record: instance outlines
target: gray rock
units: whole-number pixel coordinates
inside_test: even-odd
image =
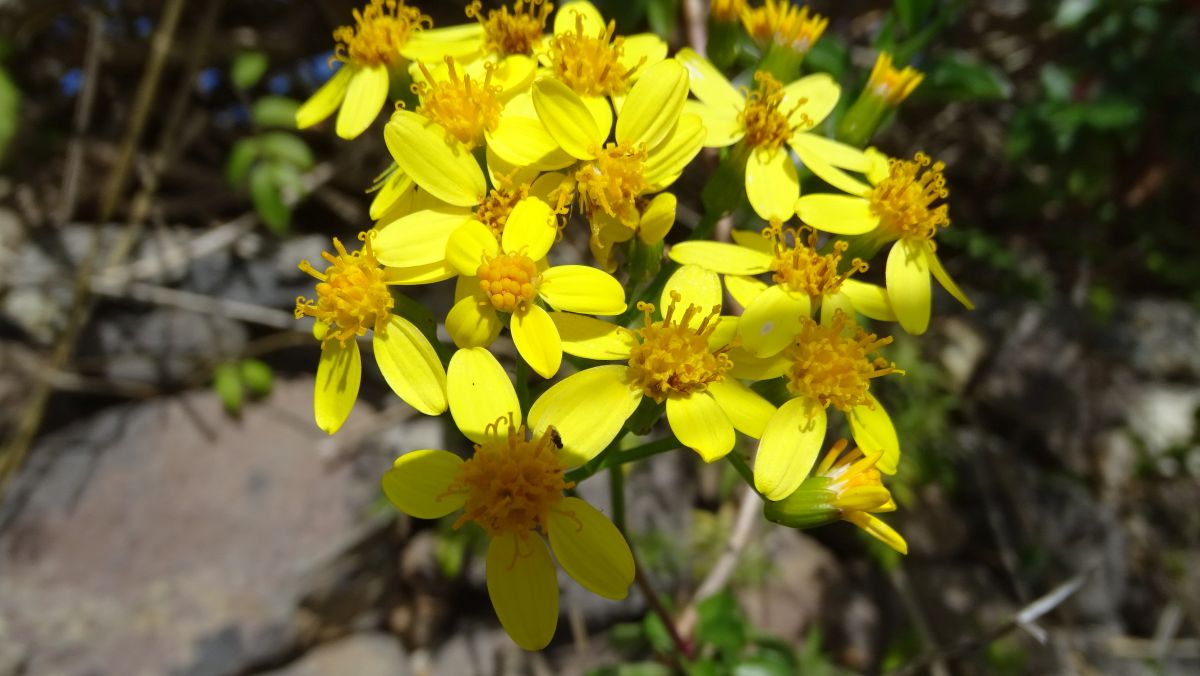
[[[362,516],[378,494],[379,466],[368,476],[347,463],[327,464],[318,453],[321,436],[310,418],[312,379],[279,382],[269,400],[246,407],[240,420],[228,418],[214,394],[204,390],[142,404],[113,407],[46,437],[37,445],[0,506],[0,617],[6,618],[2,641],[25,646],[28,674],[237,674],[292,654],[319,636],[326,620],[340,628],[355,626],[346,616],[370,614],[395,566],[379,565],[378,523]],[[340,435],[357,436],[370,428],[375,415],[361,402]],[[363,582],[366,590],[345,595],[337,581],[356,574],[377,577]],[[338,607],[339,617],[322,598],[354,598],[359,608]]]
[[[1114,343],[1123,355],[1142,375],[1157,379],[1174,379],[1185,378],[1195,381],[1200,380],[1200,352],[1195,347],[1200,344],[1200,315],[1189,303],[1166,300],[1138,300],[1122,305],[1123,310],[1114,323]]]
[[[412,672],[409,666],[409,658],[394,636],[378,633],[360,633],[332,642],[318,646],[284,668],[260,673],[264,676],[409,676]]]

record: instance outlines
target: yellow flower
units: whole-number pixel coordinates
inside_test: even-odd
[[[924,76],[920,71],[908,66],[898,69],[893,66],[892,56],[888,53],[880,51],[868,80],[866,90],[892,107],[896,107],[905,100],[920,83]]]
[[[689,101],[684,109],[701,117],[707,133],[704,145],[708,147],[724,147],[742,141],[746,149],[745,187],[748,200],[759,216],[768,221],[787,221],[793,214],[795,201],[800,193],[799,179],[787,148],[791,147],[807,165],[809,156],[826,152],[825,139],[809,132],[821,123],[837,103],[841,89],[828,74],[814,74],[799,79],[785,86],[764,70],[755,73],[754,91],[739,91],[708,61],[686,47],[675,56],[690,72],[690,89],[700,101]]]
[[[882,472],[895,473],[899,457],[899,443],[889,416],[869,390],[871,379],[899,371],[894,364],[871,354],[891,341],[890,337],[880,339],[854,324],[839,310],[829,324],[820,324],[807,317],[800,318],[800,329],[789,347],[774,358],[762,361],[756,377],[785,375],[792,398],[778,408],[763,431],[754,467],[755,487],[769,500],[779,500],[793,492],[808,474],[824,439],[828,423],[826,409],[830,404],[847,415],[853,436],[860,446],[884,451],[879,463]]]
[[[848,445],[845,438],[835,442],[811,476],[804,480],[798,489],[780,501],[766,503],[764,511],[767,520],[790,527],[809,528],[826,524],[838,519],[844,520],[854,524],[901,554],[908,554],[908,545],[901,535],[877,517],[873,513],[894,511],[896,506],[889,491],[882,484],[880,472],[875,467],[884,454],[881,449],[866,455],[857,448],[843,454]]]
[[[724,23],[736,22],[747,9],[746,0],[713,0],[710,5],[710,18],[714,21]]]
[[[762,7],[744,9],[740,17],[748,35],[764,50],[773,44],[786,48],[795,53],[802,55],[807,53],[822,35],[828,23],[828,19],[815,13],[810,16],[808,7],[798,7],[788,0],[767,0]]]
[[[646,241],[660,241],[674,221],[674,200],[651,202],[647,196],[663,190],[676,180],[684,168],[699,151],[704,137],[704,129],[698,116],[682,113],[687,93],[688,72],[671,58],[650,66],[624,99],[615,127],[615,142],[606,142],[610,129],[595,124],[584,100],[559,81],[546,78],[536,81],[533,88],[533,103],[545,128],[563,150],[578,161],[574,168],[575,190],[593,229],[593,249],[603,252],[623,235],[618,228],[606,242],[600,233],[617,225],[623,226],[629,238],[644,227]],[[608,268],[610,261],[601,256],[602,263]]]
[[[736,317],[720,317],[721,287],[716,274],[695,266],[683,266],[668,282],[660,299],[666,315],[659,321],[653,320],[654,305],[639,304],[644,314],[644,326],[632,331],[609,323],[576,315],[552,314],[567,353],[594,360],[627,360],[627,364],[598,366],[573,374],[551,387],[529,413],[535,427],[552,418],[560,425],[603,431],[603,436],[615,435],[645,396],[665,405],[668,424],[680,442],[696,451],[707,463],[720,459],[734,447],[735,429],[757,439],[775,407],[729,374],[732,364],[728,355],[736,328]]]
[[[736,244],[715,242],[689,241],[674,245],[668,254],[675,262],[699,265],[725,276],[725,284],[732,297],[745,308],[738,325],[738,333],[747,349],[756,357],[766,357],[776,354],[791,342],[801,327],[800,319],[810,317],[819,307],[822,323],[829,323],[838,309],[852,315],[854,311],[880,321],[895,321],[884,288],[851,278],[854,273],[866,271],[867,265],[856,257],[845,271],[838,271],[848,244],[840,240],[834,243],[830,253],[818,254],[815,231],[804,237],[804,228],[785,228],[776,223],[763,230],[762,236],[746,231],[733,231]],[[772,285],[768,285],[752,276],[768,272],[772,274]]]
[[[934,163],[925,153],[917,153],[913,161],[890,159],[873,150],[863,152],[847,148],[846,161],[835,167],[825,167],[821,177],[850,195],[816,194],[802,197],[796,201],[796,211],[800,218],[820,230],[838,223],[845,234],[861,234],[878,243],[896,242],[889,251],[886,266],[886,285],[888,297],[899,323],[910,334],[919,335],[927,329],[930,316],[931,295],[930,278],[931,273],[947,291],[970,310],[972,304],[946,272],[937,256],[933,238],[939,229],[949,225],[946,203],[934,204],[948,196],[941,162]],[[844,173],[841,168],[863,172],[870,186]]]
[[[459,347],[483,347],[491,344],[503,326],[501,313],[511,317],[509,327],[518,352],[534,371],[547,378],[553,377],[561,365],[562,351],[559,333],[547,312],[537,303],[539,299],[557,310],[602,315],[614,315],[626,310],[625,294],[620,282],[605,272],[583,265],[548,266],[545,259],[558,233],[555,212],[540,199],[530,198],[517,205],[508,216],[499,239],[489,227],[473,219],[455,229],[447,242],[446,259],[459,275],[456,290],[456,301],[446,318],[447,331]]]
[[[331,264],[323,271],[317,271],[307,260],[300,263],[300,269],[318,279],[316,300],[297,298],[295,317],[311,316],[317,320],[314,333],[322,343],[314,395],[314,412],[318,427],[330,434],[336,432],[348,416],[356,399],[361,379],[361,358],[356,338],[371,331],[375,358],[385,379],[396,394],[415,409],[429,415],[438,415],[446,409],[446,373],[432,346],[422,333],[407,319],[392,314],[393,300],[387,285],[391,283],[373,254],[370,236],[366,232],[359,237],[365,242],[362,250],[349,254],[338,239],[332,239],[337,255],[323,252],[322,257]]]
[[[459,350],[451,360],[448,375],[449,408],[458,428],[476,444],[473,456],[465,461],[446,450],[416,450],[400,456],[381,480],[384,493],[398,510],[418,518],[437,519],[463,508],[455,527],[472,520],[491,536],[485,564],[488,592],[502,626],[517,645],[529,651],[544,648],[554,636],[558,617],[558,587],[551,551],[563,569],[586,589],[607,599],[624,599],[634,578],[634,559],[623,536],[607,517],[583,500],[562,495],[574,485],[565,479],[565,470],[597,455],[611,440],[548,423],[530,433],[521,420],[517,396],[507,374],[493,356],[482,347]]]
[[[319,123],[341,106],[336,125],[337,135],[345,139],[353,139],[363,132],[375,118],[386,102],[389,89],[389,70],[398,67],[407,55],[406,47],[411,36],[431,24],[430,19],[415,8],[406,6],[403,0],[372,0],[362,11],[354,10],[355,26],[342,26],[333,33],[334,39],[338,42],[334,57],[344,65],[298,109],[296,115],[297,127],[302,129]]]
[[[544,49],[544,28],[554,6],[545,0],[515,0],[510,7],[506,6],[484,12],[480,0],[475,0],[465,7],[465,16],[475,19],[473,23],[423,31],[414,38],[411,45],[416,60],[438,60],[448,55],[469,63],[482,62],[501,63],[511,57],[532,58]]]
[[[643,244],[651,245],[662,241],[675,222],[677,201],[676,197],[670,193],[662,192],[649,199],[642,198],[636,199],[635,206],[638,212],[638,219],[634,225],[628,225],[602,211],[596,212],[590,220],[591,234],[589,241],[590,250],[600,266],[611,273],[617,266],[613,255],[614,245],[632,240],[635,234]]]

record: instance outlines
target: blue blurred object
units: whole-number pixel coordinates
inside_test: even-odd
[[[69,70],[60,77],[60,86],[64,95],[68,97],[72,97],[76,95],[82,87],[83,79],[83,75],[80,68],[74,68]]]
[[[284,74],[278,74],[269,78],[267,82],[267,88],[270,93],[281,96],[287,94],[291,88],[291,78]]]
[[[220,85],[222,77],[221,71],[215,67],[211,67],[201,70],[197,76],[197,86],[201,94],[207,95]]]

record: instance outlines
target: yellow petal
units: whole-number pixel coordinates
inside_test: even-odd
[[[702,266],[689,264],[682,266],[668,278],[661,295],[659,309],[664,315],[672,303],[674,293],[681,297],[674,315],[678,319],[691,304],[701,310],[692,321],[692,327],[698,327],[703,317],[707,316],[713,308],[720,309],[723,300],[720,279],[716,273]]]
[[[553,309],[597,315],[617,315],[626,309],[624,287],[614,277],[598,269],[581,265],[564,265],[551,267],[542,273],[538,293]]]
[[[343,66],[306,101],[296,111],[296,127],[302,129],[312,126],[328,118],[344,100],[353,69],[347,66]]]
[[[886,270],[886,286],[889,300],[899,323],[910,335],[922,335],[928,327],[931,303],[930,273],[924,241],[906,238],[898,241],[892,246],[887,259]]]
[[[667,419],[672,431],[681,443],[697,452],[705,462],[713,462],[727,455],[734,445],[735,438],[734,427],[725,413],[708,392],[696,392],[686,396],[673,396],[667,399],[666,406]]]
[[[901,535],[872,513],[860,512],[849,512],[844,518],[901,554],[908,554],[908,549],[907,543]]]
[[[831,162],[842,160],[841,149],[849,147],[811,133],[797,133],[790,138],[789,144],[805,166],[827,183],[851,195],[861,197],[868,195],[871,191],[871,187],[859,180],[852,177]]]
[[[577,497],[567,497],[549,514],[548,533],[551,547],[558,562],[568,574],[586,589],[602,597],[615,600],[624,599],[634,579],[635,569],[632,553],[624,537],[610,520],[587,502]]]
[[[561,35],[565,33],[574,33],[577,29],[577,14],[582,20],[582,29],[585,36],[594,37],[597,33],[605,30],[607,25],[601,14],[594,5],[586,0],[581,0],[564,3],[560,5],[553,24],[553,31],[555,35]]]
[[[768,271],[773,260],[773,256],[737,245],[719,242],[697,241],[685,241],[671,247],[668,253],[670,258],[677,263],[697,265],[721,274],[755,275]]]
[[[745,97],[708,61],[689,48],[682,48],[674,57],[688,69],[690,76],[689,81],[691,92],[702,102],[711,107],[731,111],[735,117],[745,105]]]
[[[533,101],[540,120],[548,132],[565,152],[578,159],[591,159],[595,157],[594,151],[602,145],[608,131],[599,129],[589,109],[576,93],[558,80],[543,78],[533,84]]]
[[[408,285],[424,285],[446,280],[457,275],[457,271],[444,261],[426,265],[400,268],[386,268],[385,275],[387,284]]]
[[[487,135],[488,148],[501,158],[515,166],[530,166],[545,170],[557,169],[570,165],[575,159],[560,148],[557,141],[552,137],[539,120],[525,117],[502,115],[496,129]]]
[[[700,117],[685,113],[679,116],[679,121],[663,141],[649,151],[643,167],[643,176],[649,185],[647,192],[655,192],[665,189],[677,179],[684,169],[700,151],[706,138],[706,132]]]
[[[428,415],[437,415],[446,410],[446,376],[444,368],[429,340],[407,319],[394,315],[390,319],[386,332],[374,332],[373,347],[376,360],[382,374],[393,391],[404,401],[417,410]]]
[[[644,76],[633,85],[625,101],[616,125],[616,140],[620,143],[644,144],[648,148],[653,148],[661,142],[676,124],[688,94],[688,74],[686,69],[672,58],[659,62],[645,69]]]
[[[491,185],[497,185],[504,181],[509,181],[511,185],[517,186],[530,183],[536,178],[541,170],[536,166],[524,166],[511,163],[497,155],[493,148],[489,147],[485,150],[485,164]],[[560,151],[561,155],[567,159],[568,163],[572,163],[576,161]]]
[[[472,207],[481,203],[486,195],[486,185],[483,173],[473,154],[458,141],[448,141],[441,128],[421,116],[406,110],[399,110],[394,113],[385,128],[384,139],[395,162],[422,188],[441,200],[456,206]]]
[[[716,350],[730,344],[736,336],[738,323],[740,318],[735,316],[721,316],[716,319],[716,327],[708,337],[707,344],[710,350]]]
[[[480,222],[472,218],[461,225],[450,235],[445,248],[445,259],[463,276],[475,276],[486,258],[493,257],[500,253],[500,246],[491,230]]]
[[[745,185],[748,200],[758,215],[765,220],[788,221],[792,215],[800,189],[796,170],[788,153],[785,148],[779,148],[773,151],[764,149],[755,149],[749,155],[746,168]]]
[[[696,100],[687,100],[684,106],[684,112],[699,117],[705,127],[706,135],[702,146],[710,148],[722,148],[733,144],[745,136],[744,124],[739,120],[737,112],[731,109],[714,107]]]
[[[619,63],[629,69],[635,69],[631,77],[636,80],[646,76],[647,68],[665,59],[668,51],[668,45],[660,36],[648,33],[625,36],[622,52],[618,58]]]
[[[506,422],[497,423],[512,415],[514,424],[520,424],[521,415],[516,392],[508,375],[493,355],[486,348],[476,347],[457,350],[451,360],[447,374],[447,393],[451,415],[460,431],[469,439],[477,443],[482,443],[505,435],[508,428]]]
[[[578,314],[562,312],[551,312],[550,316],[560,336],[563,351],[569,354],[591,360],[619,360],[628,358],[631,348],[638,343],[632,332],[613,323]]]
[[[443,517],[465,505],[466,493],[448,493],[464,461],[446,450],[414,450],[397,458],[392,468],[383,475],[381,483],[384,494],[399,511],[414,517],[424,519],[435,519]]]
[[[506,252],[521,252],[534,261],[542,259],[549,251],[558,233],[557,226],[557,215],[545,202],[535,197],[526,197],[515,205],[506,219],[502,235],[502,249]]]
[[[732,298],[743,308],[747,307],[764,291],[768,288],[767,284],[757,278],[739,275],[726,275],[724,279],[726,288]]]
[[[520,355],[536,373],[547,379],[552,378],[558,371],[561,364],[563,351],[561,341],[555,325],[546,311],[537,305],[531,305],[525,312],[515,312],[512,316],[510,328],[516,349]]]
[[[781,500],[794,492],[808,475],[816,459],[825,437],[827,418],[825,410],[814,401],[803,398],[795,398],[784,403],[772,417],[763,431],[753,470],[756,488],[768,500]]]
[[[369,210],[370,219],[380,220],[384,217],[405,198],[412,198],[415,186],[415,182],[405,173],[393,164],[394,169],[391,174],[375,194],[372,200]],[[396,216],[406,215],[401,213]]]
[[[660,193],[654,197],[642,212],[637,233],[640,241],[647,244],[654,244],[663,240],[675,221],[677,202],[676,197],[670,193]]]
[[[892,421],[884,408],[873,395],[867,393],[868,403],[853,407],[848,413],[852,436],[857,446],[867,455],[883,450],[883,455],[876,465],[879,470],[887,474],[896,474],[900,455],[899,441]]]
[[[927,241],[925,245],[929,267],[935,279],[957,300],[965,307],[969,310],[974,310],[974,305],[958,286],[945,270],[940,260],[932,243]]]
[[[780,377],[788,371],[791,364],[785,353],[781,353],[772,357],[764,358],[756,357],[742,347],[735,347],[727,352],[732,364],[731,369],[726,373],[726,377],[736,378],[756,381],[769,380]]]
[[[489,595],[501,624],[514,642],[525,650],[536,651],[546,647],[555,634],[558,617],[558,589],[555,569],[546,545],[540,536],[532,531],[521,535],[507,534],[493,538],[489,546],[486,559],[486,576]]]
[[[801,113],[806,118],[808,123],[800,126],[804,131],[820,125],[836,105],[840,94],[840,88],[830,75],[823,73],[818,73],[801,78],[785,86],[783,90],[784,97],[779,110],[788,111],[796,110],[789,120],[794,125],[801,125]],[[802,99],[803,103],[796,107]]]
[[[839,311],[845,314],[847,317],[852,318],[856,316],[856,311],[849,297],[842,293],[838,292],[830,295],[824,295],[817,299],[819,303],[819,322],[823,325],[828,326],[832,326],[836,318]]]
[[[872,147],[868,147],[864,152],[865,159],[867,164],[866,168],[863,172],[872,185],[877,185],[890,175],[890,158],[885,154]]]
[[[342,425],[348,416],[356,400],[361,380],[361,358],[357,343],[353,340],[347,340],[345,346],[335,339],[323,343],[316,377],[314,395],[314,413],[317,426],[328,434],[334,434]]]
[[[772,256],[774,255],[774,243],[763,235],[761,231],[755,231],[735,229],[730,232],[732,240],[737,244]]]
[[[350,78],[336,123],[336,132],[339,137],[349,140],[354,138],[366,130],[378,115],[386,102],[389,86],[389,77],[386,65],[365,66],[354,66],[354,72]]]
[[[777,409],[770,402],[739,381],[728,377],[720,381],[709,384],[707,391],[722,409],[736,429],[753,438],[759,438]]]
[[[468,210],[448,205],[439,210],[422,210],[400,218],[387,224],[378,230],[372,244],[376,257],[384,266],[405,267],[423,266],[445,261],[447,245],[452,233],[471,217],[472,213]]]
[[[615,437],[642,399],[642,392],[631,388],[626,380],[627,365],[604,365],[587,369],[571,375],[553,385],[535,401],[530,410],[528,418],[535,435],[542,435],[551,425],[557,430],[564,444],[558,455],[567,467],[582,465],[601,452]]]
[[[875,229],[880,223],[879,217],[872,212],[869,200],[848,195],[818,193],[801,196],[795,203],[795,210],[800,219],[809,225],[824,232],[842,235],[858,235],[867,233]]]
[[[738,331],[747,350],[758,357],[767,357],[777,354],[792,341],[801,328],[801,317],[808,317],[811,312],[811,300],[806,294],[793,292],[777,284],[769,287],[756,297],[752,303],[746,307],[739,322]]]
[[[404,56],[410,60],[436,63],[446,55],[451,56],[457,60],[464,59],[478,54],[483,50],[484,35],[483,26],[477,22],[472,23],[431,29],[424,29],[411,35],[401,51]]]
[[[504,326],[493,307],[486,301],[475,295],[470,295],[457,301],[448,312],[445,323],[447,332],[457,346],[462,348],[485,347],[492,344]]]
[[[613,127],[613,108],[608,98],[603,96],[584,96],[580,98],[588,110],[594,122],[602,140],[606,140]]]
[[[859,281],[855,279],[846,279],[842,284],[838,294],[848,297],[854,309],[859,313],[869,318],[880,321],[896,321],[896,317],[889,300],[886,289],[878,285]]]

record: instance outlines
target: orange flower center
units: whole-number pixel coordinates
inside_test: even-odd
[[[552,427],[536,439],[527,440],[527,427],[514,425],[510,414],[507,420],[507,435],[501,440],[476,445],[473,457],[462,464],[447,493],[466,493],[464,511],[455,524],[456,528],[467,521],[475,521],[493,537],[508,534],[524,534],[539,527],[545,533],[550,512],[561,503],[563,491],[575,485],[564,478],[565,467],[557,456],[557,434]],[[503,418],[494,425],[506,423]]]
[[[317,300],[313,301],[303,297],[297,299],[294,313],[297,319],[308,315],[331,327],[324,340],[337,339],[343,343],[357,335],[364,335],[370,329],[381,332],[385,331],[394,301],[386,284],[384,271],[373,254],[370,235],[362,232],[358,238],[365,243],[362,250],[350,254],[336,237],[332,240],[338,255],[323,252],[322,257],[331,264],[323,272],[319,272],[306,260],[299,264],[298,268],[320,281],[316,285]]]
[[[456,70],[453,59],[448,56],[444,58],[448,69],[447,79],[436,80],[422,62],[419,66],[426,80],[413,85],[413,91],[421,98],[417,112],[443,127],[450,134],[471,149],[483,142],[485,133],[496,128],[502,108],[498,96],[501,88],[491,84],[493,64],[485,64],[485,74],[483,83],[473,82],[469,75],[464,74],[460,77]]]
[[[697,326],[691,326],[691,320],[703,310],[690,304],[680,317],[675,317],[676,306],[682,299],[675,291],[662,322],[653,322],[654,305],[640,302],[637,308],[644,312],[644,326],[635,331],[641,342],[630,350],[629,369],[632,385],[643,390],[644,394],[662,403],[670,394],[686,395],[706,389],[709,383],[720,381],[732,364],[726,353],[730,346],[712,350],[707,341],[717,327],[720,310],[719,304],[702,318]]]
[[[893,159],[889,161],[889,175],[877,184],[868,195],[871,211],[879,217],[881,226],[897,238],[908,238],[931,239],[939,229],[949,225],[948,206],[944,203],[934,206],[934,201],[947,198],[949,194],[943,173],[944,166],[942,162],[932,163],[930,157],[923,153],[917,153],[912,161]]]
[[[400,49],[406,45],[412,33],[432,25],[431,19],[415,8],[406,6],[403,0],[372,0],[363,10],[354,9],[355,26],[342,26],[334,31],[333,36],[338,43],[335,49],[335,58],[344,62],[362,65],[391,65],[401,60]]]
[[[787,350],[787,354],[792,363],[788,371],[788,389],[795,394],[813,399],[823,406],[833,405],[843,411],[869,402],[868,392],[871,379],[899,371],[894,364],[878,356],[873,359],[868,355],[893,341],[890,336],[881,339],[857,326],[851,336],[846,330],[851,320],[839,309],[832,324],[828,327],[803,316],[801,330]]]
[[[813,477],[821,477],[828,481],[824,488],[834,493],[835,497],[830,502],[831,506],[846,511],[860,511],[865,512],[882,511],[891,500],[890,492],[883,486],[881,474],[875,466],[884,453],[880,450],[866,456],[857,447],[843,454],[849,443],[844,438],[835,442],[813,473]]]
[[[822,35],[828,23],[828,19],[815,13],[810,16],[808,7],[799,7],[787,0],[767,0],[762,7],[744,10],[742,14],[743,24],[747,32],[754,41],[761,45],[773,43],[786,47],[799,54],[806,54]]]
[[[867,85],[867,90],[882,99],[890,106],[897,106],[906,99],[923,79],[923,75],[920,71],[907,66],[900,71],[894,67],[891,55],[882,51],[878,56]]]
[[[637,206],[637,198],[650,189],[643,173],[647,154],[644,148],[634,146],[626,142],[618,144],[610,143],[597,153],[596,158],[576,171],[575,177],[585,210],[591,211],[599,208],[631,227],[636,227],[640,216]]]
[[[866,272],[868,265],[856,257],[844,273],[838,273],[838,267],[848,244],[840,239],[834,243],[832,253],[822,255],[817,252],[817,232],[810,230],[806,241],[802,234],[806,228],[783,228],[776,222],[771,227],[764,229],[763,235],[773,242],[774,260],[771,265],[774,282],[785,285],[794,292],[805,293],[815,299],[838,292],[844,280],[856,273]]]
[[[534,261],[524,254],[516,253],[503,253],[480,265],[477,274],[480,288],[496,310],[509,313],[528,307],[536,298],[538,279],[538,273]]]
[[[779,148],[790,138],[793,133],[811,127],[813,123],[800,109],[808,99],[798,99],[790,112],[780,110],[784,97],[783,87],[769,72],[757,71],[754,76],[756,85],[753,91],[747,91],[746,103],[738,118],[746,130],[745,141],[749,147],[773,150]],[[798,114],[798,118],[793,125],[791,118]]]
[[[632,68],[628,68],[620,62],[624,49],[624,37],[614,37],[615,22],[611,21],[594,36],[585,35],[582,15],[576,14],[576,29],[555,36],[550,42],[548,55],[555,77],[582,96],[604,96],[624,92],[628,89],[630,75],[645,59]]]
[[[516,0],[510,12],[507,6],[488,11],[486,19],[483,15],[481,0],[475,0],[466,9],[466,15],[477,20],[483,26],[485,37],[485,45],[489,50],[504,55],[520,54],[532,55],[534,48],[543,35],[545,24],[553,9],[553,5],[545,0]]]

